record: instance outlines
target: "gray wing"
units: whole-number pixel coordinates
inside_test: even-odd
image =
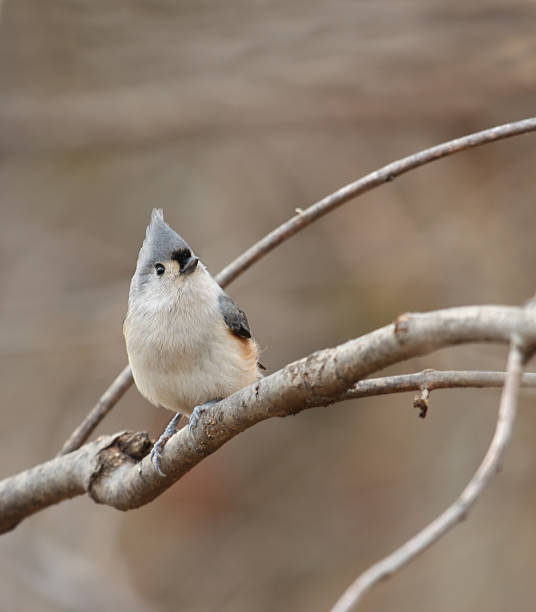
[[[225,293],[221,293],[219,297],[219,303],[220,311],[226,324],[235,335],[242,338],[250,338],[251,334],[248,321],[246,315],[232,299]]]

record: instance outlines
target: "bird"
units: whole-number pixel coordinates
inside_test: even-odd
[[[130,285],[127,313],[124,321],[123,330],[129,362],[135,383],[141,394],[151,403],[176,413],[153,447],[150,455],[153,466],[161,476],[165,476],[160,466],[161,453],[169,438],[176,433],[181,415],[189,417],[189,430],[193,432],[200,415],[207,407],[259,379],[264,368],[258,361],[259,348],[252,335],[246,314],[220,286],[183,238],[165,222],[162,209],[154,208],[152,213]]]

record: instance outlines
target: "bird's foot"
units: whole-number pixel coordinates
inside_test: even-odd
[[[207,408],[221,400],[221,398],[217,398],[206,402],[204,404],[196,406],[190,416],[189,423],[188,428],[189,426],[189,432],[193,434],[193,430],[197,427],[200,416],[205,412]]]
[[[155,469],[160,475],[165,477],[167,475],[160,469],[160,461],[162,452],[164,447],[168,441],[177,431],[179,422],[181,418],[181,413],[177,413],[169,423],[161,436],[155,443],[150,453],[150,458]]]

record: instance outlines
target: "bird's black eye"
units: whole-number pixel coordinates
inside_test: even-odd
[[[161,276],[163,275],[165,271],[165,267],[164,265],[160,263],[156,263],[155,266],[156,275]]]

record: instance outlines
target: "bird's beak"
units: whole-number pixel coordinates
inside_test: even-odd
[[[180,272],[181,275],[188,275],[193,272],[196,268],[199,260],[197,257],[193,256],[189,258],[189,259],[181,269]]]

